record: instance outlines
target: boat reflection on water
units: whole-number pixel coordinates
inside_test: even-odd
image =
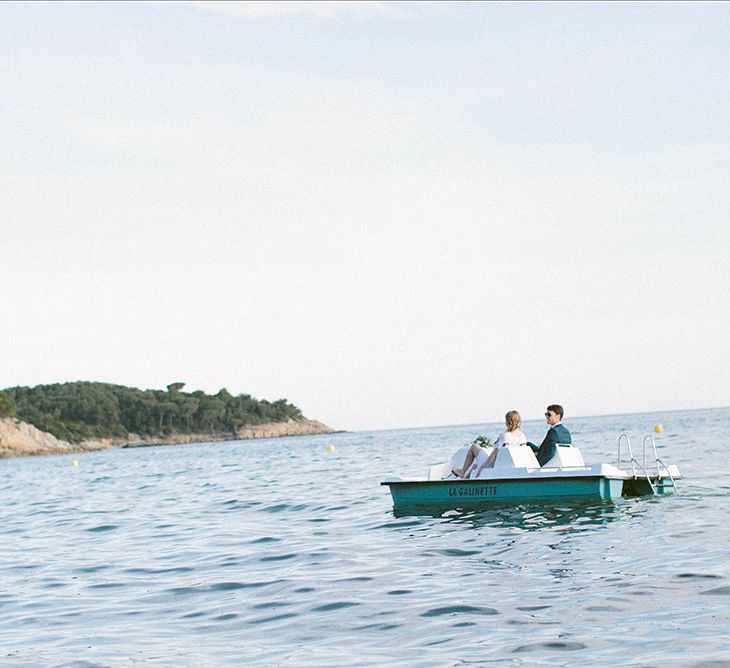
[[[416,517],[440,519],[451,524],[463,524],[476,528],[480,527],[513,528],[528,531],[547,529],[563,529],[573,532],[592,529],[641,514],[641,504],[631,500],[620,502],[606,502],[602,503],[578,501],[563,502],[558,505],[548,505],[532,503],[513,505],[494,505],[481,509],[460,509],[394,508],[392,512],[396,518]]]

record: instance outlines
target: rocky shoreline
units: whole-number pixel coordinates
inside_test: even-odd
[[[294,420],[290,419],[285,422],[268,423],[253,425],[245,425],[238,430],[235,436],[229,433],[172,434],[164,437],[147,438],[132,434],[125,439],[104,439],[84,441],[80,443],[71,443],[58,439],[51,434],[40,430],[32,425],[13,418],[0,418],[0,459],[5,458],[25,456],[80,453],[111,448],[140,447],[155,445],[174,445],[187,443],[224,441],[304,435],[326,434],[337,433],[335,430],[316,420]]]

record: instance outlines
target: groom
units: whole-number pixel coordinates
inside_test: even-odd
[[[544,466],[557,453],[557,444],[568,444],[572,443],[571,435],[568,429],[560,423],[564,413],[561,405],[549,405],[545,414],[546,422],[550,427],[543,441],[539,447],[529,441],[528,444],[536,453],[537,460],[540,466]]]

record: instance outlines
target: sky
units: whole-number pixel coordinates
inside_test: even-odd
[[[0,19],[0,387],[87,380],[158,389],[182,381],[187,391],[246,393],[271,400],[283,398],[336,429],[355,430],[492,422],[514,408],[526,419],[539,418],[549,403],[561,403],[569,417],[730,405],[730,5],[719,3],[201,2],[89,3],[1,3]]]

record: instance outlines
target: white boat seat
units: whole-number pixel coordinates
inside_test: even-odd
[[[460,469],[464,466],[467,455],[470,449],[469,445],[462,447],[455,452],[452,456],[450,464],[452,470]]]
[[[452,456],[450,462],[435,465],[429,468],[428,480],[440,480],[449,477],[454,469],[461,469],[464,465],[467,454],[471,446],[463,446],[456,451]]]
[[[430,467],[428,475],[428,480],[441,480],[447,478],[452,472],[452,468],[450,463],[443,463]]]
[[[506,445],[498,450],[494,464],[494,468],[504,468],[508,467],[515,468],[520,468],[524,467],[529,468],[539,468],[539,464],[532,449],[526,445]]]
[[[547,462],[542,466],[547,467],[581,467],[586,465],[578,448],[569,444],[558,444],[556,450],[556,454]]]

